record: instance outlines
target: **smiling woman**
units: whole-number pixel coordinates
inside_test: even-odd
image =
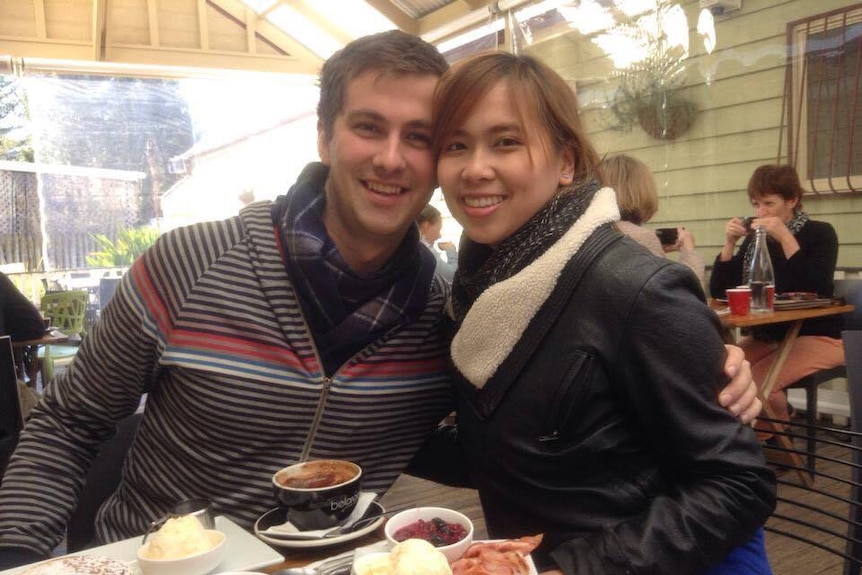
[[[441,79],[434,98],[434,150],[439,152],[438,177],[446,202],[466,233],[452,295],[457,330],[451,348],[458,402],[458,438],[480,494],[488,531],[492,538],[515,538],[544,531],[542,542],[533,555],[541,572],[597,573],[619,570],[684,574],[732,574],[744,563],[749,573],[770,574],[760,528],[775,504],[774,479],[752,430],[714,402],[725,379],[718,377],[725,352],[714,313],[704,304],[697,280],[687,269],[654,257],[612,227],[619,218],[614,192],[596,181],[598,157],[580,121],[575,94],[560,76],[533,57],[491,52],[458,62]]]

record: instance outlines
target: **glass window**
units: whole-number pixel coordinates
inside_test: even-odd
[[[820,193],[862,191],[862,91],[859,72],[862,55],[862,8],[854,8],[791,24],[792,81],[789,85],[785,100],[791,106],[789,111],[792,142],[791,157],[810,190]]]
[[[311,78],[281,75],[226,74],[222,76],[160,79],[101,73],[60,73],[43,69],[24,74],[0,76],[0,256],[1,263],[23,262],[26,270],[53,272],[127,266],[159,233],[181,225],[233,216],[244,204],[284,194],[307,162],[316,160],[316,113],[317,89]]]

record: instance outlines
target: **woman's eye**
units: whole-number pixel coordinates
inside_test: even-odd
[[[520,145],[520,141],[518,139],[511,137],[503,137],[497,141],[496,145],[500,147],[507,147],[516,146]]]
[[[459,142],[450,142],[443,147],[443,152],[450,152],[455,151],[462,150],[466,148],[463,143]]]

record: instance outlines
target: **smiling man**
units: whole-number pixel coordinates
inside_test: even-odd
[[[149,394],[140,426],[127,458],[120,487],[103,506],[96,520],[97,543],[137,536],[181,498],[210,498],[216,511],[246,528],[275,504],[270,477],[280,468],[303,459],[333,457],[353,460],[363,467],[363,489],[384,493],[453,405],[447,372],[448,334],[444,308],[448,293],[445,281],[434,275],[435,257],[421,245],[414,221],[434,187],[435,162],[430,150],[431,102],[436,81],[449,65],[434,47],[417,37],[399,32],[389,32],[357,40],[327,61],[322,70],[318,145],[322,163],[309,165],[289,192],[275,201],[250,204],[235,218],[170,231],[134,264],[69,369],[52,383],[23,435],[0,489],[0,568],[48,556],[63,537],[67,518],[74,508],[91,458],[119,421],[135,411],[144,392]]]

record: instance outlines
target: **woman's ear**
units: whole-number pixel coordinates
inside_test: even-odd
[[[571,185],[574,180],[574,156],[572,150],[567,150],[562,153],[561,158],[559,184],[562,186],[566,186]]]
[[[799,198],[797,197],[791,198],[793,199],[788,200],[789,208],[790,206],[791,210],[795,211],[797,206],[799,202]]]

